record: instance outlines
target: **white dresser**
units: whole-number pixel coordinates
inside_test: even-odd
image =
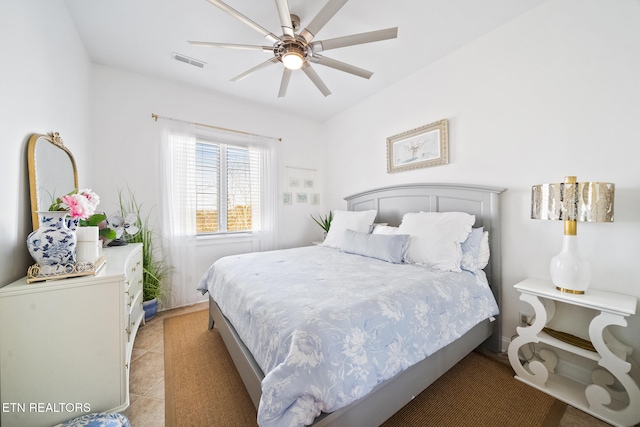
[[[129,369],[132,349],[137,330],[144,317],[142,306],[142,244],[136,243],[125,246],[104,249],[107,263],[96,275],[28,284],[25,277],[0,289],[0,399],[2,403],[0,424],[4,427],[17,426],[49,426],[87,412],[122,411],[129,405]]]

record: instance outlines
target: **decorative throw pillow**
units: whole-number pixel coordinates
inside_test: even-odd
[[[471,272],[476,275],[478,268],[478,259],[483,232],[483,227],[478,228],[473,228],[466,240],[461,245],[462,254],[461,265],[461,269]]]
[[[425,265],[447,271],[461,271],[460,265],[462,256],[461,243],[469,236],[476,216],[460,212],[421,212],[405,214],[398,231],[401,234],[409,234],[411,239],[405,260],[407,262]]]
[[[478,269],[484,269],[488,264],[490,256],[489,237],[489,233],[486,231],[484,231],[481,239],[480,248],[478,256]]]
[[[393,235],[373,234],[358,232],[351,230],[344,231],[344,238],[342,248],[344,252],[370,257],[393,263],[402,263],[405,250],[410,236],[397,234]]]
[[[119,413],[90,413],[62,422],[53,427],[131,427],[130,423],[126,416]]]
[[[367,233],[377,214],[377,210],[369,210],[365,211],[333,211],[333,218],[327,236],[322,244],[325,246],[341,249],[344,232],[349,229],[355,231]]]

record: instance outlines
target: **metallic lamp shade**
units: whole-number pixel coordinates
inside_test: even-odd
[[[565,182],[536,185],[532,187],[531,218],[537,219],[579,221],[598,222],[613,222],[614,216],[614,202],[615,184],[599,182]]]
[[[604,222],[613,222],[614,212],[614,197],[615,185],[611,183],[589,182],[578,182],[574,176],[565,177],[565,183],[557,183],[536,185],[532,187],[531,215],[532,219],[564,220],[564,234],[561,252],[552,259],[550,265],[550,274],[552,281],[558,290],[576,294],[583,294],[589,286],[591,279],[591,268],[589,262],[581,258],[578,251],[576,227],[577,221]]]

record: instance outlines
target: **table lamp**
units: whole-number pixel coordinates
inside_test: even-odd
[[[551,259],[550,270],[551,279],[558,290],[575,294],[583,294],[588,289],[591,278],[591,268],[588,261],[581,259],[578,252],[577,239],[577,221],[602,222],[613,222],[614,216],[614,202],[615,184],[599,182],[577,182],[575,176],[567,176],[564,183],[556,183],[536,185],[532,187],[531,212],[531,219],[564,220],[564,237],[561,252]]]

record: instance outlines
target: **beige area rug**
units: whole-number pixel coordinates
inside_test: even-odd
[[[386,422],[384,427],[463,426],[517,426],[546,427],[557,426],[567,405],[514,379],[513,372],[509,366],[477,352],[473,352],[460,362]],[[164,324],[165,359],[165,423],[166,427],[181,426],[244,427],[256,425],[256,412],[217,330],[208,330],[208,310],[203,310],[165,319]]]

